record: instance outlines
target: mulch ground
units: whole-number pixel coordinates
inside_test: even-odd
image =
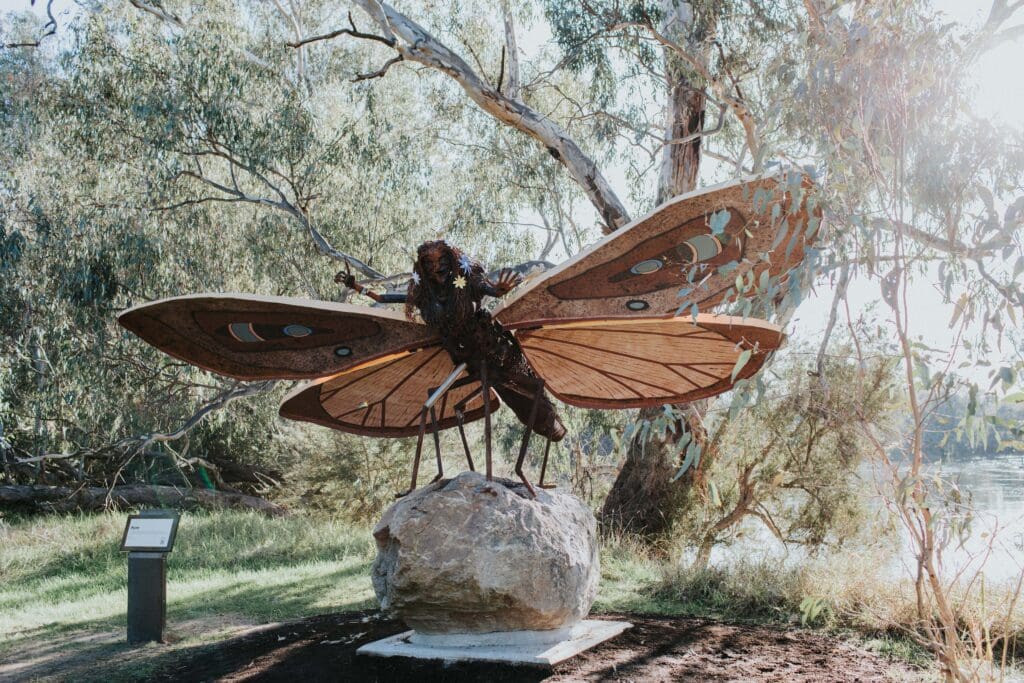
[[[357,656],[356,649],[364,644],[407,630],[398,622],[382,619],[374,610],[317,616],[265,629],[210,646],[199,646],[147,678],[158,681],[299,681],[305,683],[323,680],[360,681],[486,681],[679,681],[881,681],[917,678],[912,670],[835,637],[807,631],[722,623],[696,619],[605,615],[599,618],[628,620],[635,626],[621,635],[550,670],[494,664],[473,664]]]

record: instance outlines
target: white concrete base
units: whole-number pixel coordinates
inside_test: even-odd
[[[451,661],[471,661],[492,662],[549,667],[579,654],[621,633],[632,626],[629,622],[597,620],[584,620],[574,626],[550,631],[520,631],[470,634],[427,635],[409,631],[362,646],[357,650],[357,654],[387,657],[394,656]]]

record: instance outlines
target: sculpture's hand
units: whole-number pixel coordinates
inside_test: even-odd
[[[522,282],[524,278],[520,273],[512,269],[504,269],[501,272],[495,286],[499,296],[503,295]]]
[[[334,280],[336,283],[343,284],[347,287],[355,290],[358,292],[361,288],[357,287],[355,279],[350,270],[348,263],[346,261],[346,267],[344,271],[340,271],[335,275]]]

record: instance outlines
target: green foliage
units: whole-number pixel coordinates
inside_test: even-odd
[[[812,553],[868,537],[878,529],[869,530],[865,490],[870,482],[862,480],[862,466],[873,449],[864,429],[884,431],[897,418],[902,396],[892,387],[893,360],[878,359],[863,367],[844,359],[844,349],[838,348],[828,358],[822,378],[808,374],[803,353],[792,351],[773,365],[772,373],[776,378],[759,398],[751,385],[737,392],[730,410],[707,417],[716,456],[703,464],[695,475],[700,483],[687,498],[685,514],[680,515],[674,529],[676,536],[696,544],[698,565],[706,564],[713,546],[731,541],[750,532],[746,519],[759,528],[756,533],[774,536],[781,544],[807,547]]]
[[[801,614],[801,625],[805,626],[817,624],[821,619],[822,621],[827,620],[830,611],[827,603],[820,598],[808,596],[802,600],[799,606]]]
[[[314,227],[330,244],[386,273],[408,271],[415,246],[440,230],[489,264],[515,262],[534,252],[533,240],[509,223],[518,206],[533,200],[491,182],[517,171],[485,146],[459,146],[423,131],[435,126],[451,127],[454,136],[493,135],[494,125],[461,106],[437,113],[434,101],[448,96],[448,84],[426,84],[409,71],[353,88],[347,80],[376,58],[366,45],[343,48],[330,60],[310,59],[299,76],[278,15],[257,2],[246,8],[250,22],[238,22],[236,3],[204,3],[193,8],[187,31],[154,30],[153,18],[129,6],[88,8],[60,28],[69,39],[42,51],[0,52],[3,158],[0,167],[0,425],[16,459],[48,453],[74,454],[74,458],[14,467],[15,480],[54,483],[83,478],[104,484],[124,479],[206,485],[207,478],[191,468],[178,469],[171,454],[203,458],[229,471],[252,470],[231,485],[266,494],[303,471],[303,440],[322,430],[284,428],[275,411],[285,388],[213,414],[183,441],[133,454],[115,444],[136,435],[175,430],[193,411],[231,385],[170,359],[134,339],[115,324],[115,313],[134,304],[193,291],[233,291],[333,299],[342,292],[332,279],[340,264],[318,253],[308,231]],[[341,483],[367,462],[360,440],[318,435]],[[365,474],[355,477],[365,497],[391,496],[392,486],[381,486],[371,495]],[[380,453],[409,450],[407,444],[365,446]],[[529,148],[523,167],[530,172],[542,152]],[[291,502],[302,498],[289,491],[280,493]]]
[[[994,402],[993,406],[978,406],[975,391],[972,405],[971,392],[954,393],[936,410],[927,416],[923,441],[923,451],[930,460],[953,460],[992,456],[1001,453],[1024,453],[1024,407],[1007,395],[1005,403]]]

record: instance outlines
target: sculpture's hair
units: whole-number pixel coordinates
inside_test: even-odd
[[[481,265],[445,240],[424,242],[417,250],[417,259],[414,265],[414,277],[410,282],[407,294],[405,312],[407,318],[413,319],[417,309],[427,325],[439,325],[442,321],[435,319],[434,307],[429,305],[432,298],[436,297],[440,290],[445,290],[450,298],[449,306],[455,306],[456,321],[468,321],[474,315],[483,296],[486,275]],[[439,258],[446,254],[449,258],[452,270],[449,280],[445,283],[440,285],[434,282],[424,268],[424,263],[427,257]],[[459,276],[465,278],[466,286],[461,289],[454,288],[453,279]]]

